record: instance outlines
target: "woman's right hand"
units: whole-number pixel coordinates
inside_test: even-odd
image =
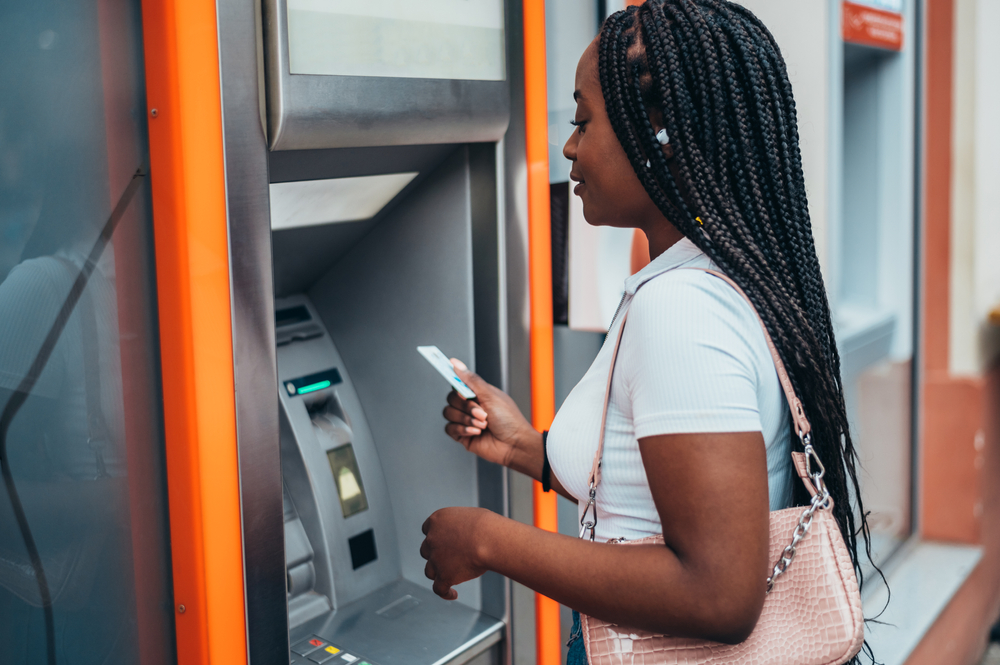
[[[460,378],[476,393],[476,400],[466,400],[453,390],[448,396],[443,414],[448,423],[444,430],[449,436],[463,445],[466,449],[487,461],[510,467],[519,446],[530,445],[536,437],[540,448],[541,436],[524,417],[512,399],[505,393],[487,382],[471,371],[460,360],[452,359],[452,364]]]

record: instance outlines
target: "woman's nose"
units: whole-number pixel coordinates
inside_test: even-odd
[[[571,161],[576,161],[577,133],[575,130],[573,133],[564,145],[562,152],[565,158]]]

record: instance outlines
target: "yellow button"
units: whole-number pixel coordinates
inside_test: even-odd
[[[331,654],[336,654],[340,652],[340,651],[341,650],[336,647],[331,645],[331,646],[326,646],[325,651]]]

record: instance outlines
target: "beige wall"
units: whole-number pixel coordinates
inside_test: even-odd
[[[783,53],[797,104],[801,147],[811,217],[819,258],[826,272],[828,253],[828,233],[831,203],[830,170],[831,92],[829,82],[831,78],[831,14],[827,0],[738,0],[755,13],[773,34]]]
[[[997,120],[1000,103],[1000,42],[995,38],[1000,26],[1000,4],[994,0],[957,0],[954,75],[954,103],[950,287],[949,366],[952,373],[959,376],[979,376],[998,356],[1000,330],[985,323],[989,311],[1000,303],[1000,127]]]

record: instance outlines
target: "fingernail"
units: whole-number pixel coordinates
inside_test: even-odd
[[[481,429],[485,429],[487,427],[487,423],[484,421],[476,419],[474,419],[474,426]]]
[[[467,366],[460,360],[452,357],[451,361],[454,367],[462,371],[468,371]]]
[[[473,408],[472,412],[472,416],[477,419],[483,421],[487,421],[488,415],[483,409],[479,408]]]
[[[481,434],[481,430],[479,428],[473,427],[466,427],[466,432],[471,435],[477,435]]]

